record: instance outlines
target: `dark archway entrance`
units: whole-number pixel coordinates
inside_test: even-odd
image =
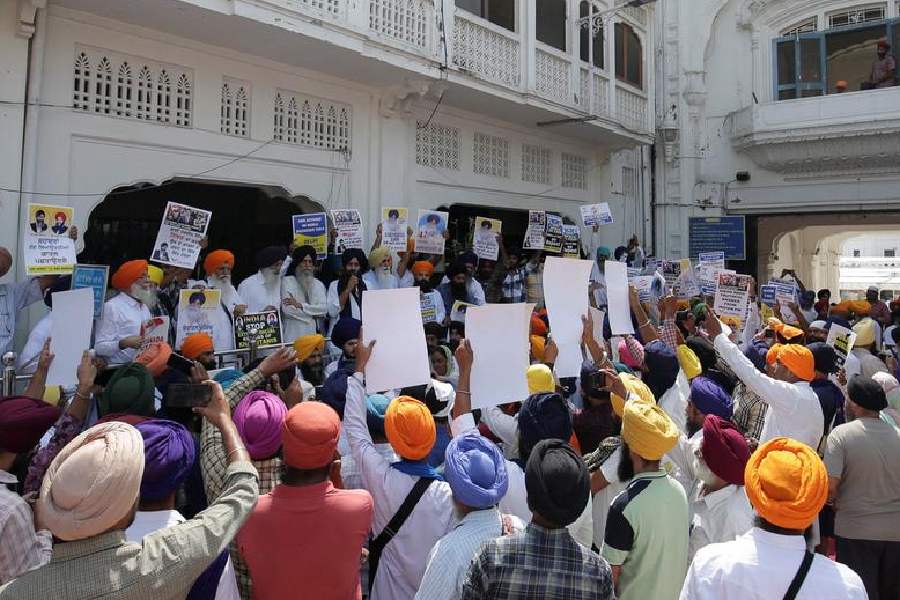
[[[233,280],[239,281],[256,271],[253,259],[256,251],[265,246],[276,244],[288,245],[292,238],[291,215],[323,211],[322,207],[305,196],[290,197],[284,188],[209,181],[192,181],[173,179],[160,185],[142,184],[115,189],[91,212],[84,237],[85,247],[78,261],[116,266],[127,260],[150,256],[166,203],[173,201],[212,211],[213,215],[208,231],[209,249],[227,248],[237,256]]]

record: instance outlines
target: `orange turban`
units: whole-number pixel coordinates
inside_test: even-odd
[[[213,274],[219,267],[226,265],[233,268],[235,264],[235,257],[233,253],[227,250],[220,249],[209,253],[206,257],[203,264],[205,271],[207,275]]]
[[[803,331],[799,328],[788,325],[782,325],[782,327],[778,330],[782,337],[788,340],[792,340],[803,335]]]
[[[774,365],[776,361],[783,346],[783,344],[778,343],[774,343],[769,349],[766,354],[766,361],[768,365]]]
[[[797,377],[802,380],[807,381],[813,380],[815,376],[814,358],[811,351],[804,346],[796,344],[786,344],[781,347],[777,355],[777,359]]]
[[[535,335],[547,337],[548,333],[548,327],[544,320],[538,316],[532,313],[530,324],[530,331],[531,335]]]
[[[781,437],[772,439],[758,448],[751,456],[745,468],[745,490],[751,503],[761,517],[774,525],[788,529],[801,530],[809,526],[817,516],[826,502],[828,491],[828,479],[825,465],[814,450],[802,443],[789,438]]]
[[[172,353],[172,350],[169,344],[165,342],[153,342],[145,349],[138,354],[134,362],[144,365],[153,377],[157,377],[163,373],[167,367],[168,361]]]
[[[391,402],[386,410],[384,423],[386,437],[395,451],[401,458],[409,460],[420,460],[426,458],[434,445],[436,438],[436,428],[434,419],[426,405],[422,402],[408,396],[400,396]]]
[[[318,469],[333,462],[340,432],[340,418],[333,408],[321,402],[303,402],[296,405],[285,415],[282,425],[282,433],[283,455],[285,464],[298,469]]]
[[[530,335],[531,358],[543,362],[545,354],[546,340],[544,337],[537,335]]]
[[[181,353],[187,358],[193,360],[197,359],[200,355],[206,352],[210,352],[214,350],[214,346],[212,338],[206,333],[201,332],[190,335],[184,339],[181,349]]]
[[[115,289],[125,292],[129,290],[134,283],[139,279],[147,275],[149,263],[145,260],[133,260],[124,263],[116,270],[111,279],[111,283]]]
[[[293,343],[293,347],[296,351],[298,363],[305,361],[315,350],[323,350],[325,346],[325,338],[321,335],[315,333],[310,335],[302,336],[295,339]]]
[[[412,266],[411,270],[414,276],[425,275],[429,276],[433,275],[435,269],[433,264],[429,261],[416,261]]]

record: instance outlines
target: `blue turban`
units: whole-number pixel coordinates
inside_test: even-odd
[[[699,411],[705,415],[713,414],[727,420],[732,419],[733,409],[732,400],[730,396],[721,385],[706,377],[702,376],[698,376],[692,380],[691,384],[690,401]]]
[[[386,437],[384,425],[385,414],[391,400],[382,394],[373,394],[368,396],[366,400],[367,418],[367,424],[370,435],[377,434],[382,437]]]
[[[144,444],[145,464],[140,489],[140,498],[150,500],[161,500],[174,493],[189,474],[194,464],[196,453],[195,443],[193,437],[186,427],[177,422],[159,419],[152,419],[139,423],[135,426],[141,434]]]
[[[223,369],[212,378],[220,384],[223,390],[227,390],[231,385],[244,375],[242,371],[234,369]]]
[[[518,414],[519,455],[522,461],[527,461],[533,447],[539,442],[546,439],[557,439],[568,442],[573,432],[572,418],[566,401],[558,393],[537,393],[528,397],[523,404]]]
[[[766,357],[769,349],[768,345],[760,341],[754,341],[744,351],[745,358],[748,358],[759,371],[765,373],[766,365]]]
[[[332,407],[339,415],[343,421],[344,410],[346,402],[347,382],[347,377],[353,374],[348,374],[346,370],[338,369],[327,378],[323,384],[321,392],[317,394],[317,399]]]
[[[658,402],[666,391],[667,391],[675,384],[680,367],[675,351],[662,341],[657,339],[650,342],[644,346],[644,363],[647,368],[643,375],[643,381],[651,391]]]
[[[362,325],[360,321],[351,317],[341,317],[335,324],[331,334],[331,341],[337,348],[343,350],[343,346],[349,341],[358,338],[360,331]]]
[[[451,440],[445,451],[444,476],[450,487],[455,499],[466,506],[479,509],[484,509],[498,504],[507,492],[508,486],[508,477],[504,458],[495,444],[483,437],[476,430],[472,430]]]
[[[612,251],[608,247],[604,246],[599,246],[596,251],[596,259],[598,262],[602,259],[600,258],[604,256],[603,260],[608,260],[612,255]]]

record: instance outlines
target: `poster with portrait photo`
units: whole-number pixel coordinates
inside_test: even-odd
[[[419,253],[440,255],[444,255],[444,246],[445,240],[444,235],[447,230],[449,216],[448,212],[426,210],[420,209],[418,214],[417,229],[415,236],[415,252]]]
[[[182,289],[179,294],[179,300],[177,314],[175,347],[180,348],[185,338],[190,335],[197,333],[206,333],[214,338],[214,326],[217,317],[217,313],[221,308],[221,290],[213,289]]]
[[[561,216],[549,213],[546,216],[546,230],[544,236],[544,249],[546,252],[559,254],[562,250],[563,236],[563,221]]]
[[[497,261],[499,254],[499,245],[498,236],[501,234],[502,224],[501,220],[478,217],[475,220],[475,226],[473,236],[473,248],[475,253],[479,258],[488,260]]]
[[[562,227],[563,234],[562,255],[565,258],[580,258],[580,226],[564,224]]]
[[[339,255],[349,248],[363,249],[363,233],[361,217],[358,209],[336,209],[331,211],[334,228],[336,232],[335,245],[335,253]]]
[[[168,202],[165,209],[160,227],[150,259],[155,262],[191,269],[195,266],[201,249],[200,242],[206,236],[212,212],[173,202]]]
[[[234,322],[235,345],[236,349],[243,350],[249,349],[251,341],[255,340],[258,348],[262,349],[276,347],[280,347],[282,343],[282,332],[279,312],[277,310],[257,313],[250,313],[235,317]]]
[[[408,212],[408,208],[398,207],[386,207],[382,209],[382,244],[394,252],[406,252],[407,248]]]
[[[744,321],[747,315],[749,306],[749,290],[753,280],[751,276],[739,274],[733,272],[719,271],[717,278],[717,286],[714,299],[714,309],[722,322],[738,330],[742,329]]]
[[[73,219],[73,208],[33,203],[29,203],[27,216],[28,222],[23,230],[26,234],[23,248],[27,274],[31,276],[66,274],[72,273],[76,262],[75,240],[70,238],[70,229]]]
[[[545,246],[546,214],[545,211],[529,210],[529,217],[528,226],[524,237],[523,248],[533,250],[543,250]]]
[[[582,219],[584,226],[588,227],[613,224],[614,220],[608,203],[604,202],[595,204],[583,205],[580,208]]]

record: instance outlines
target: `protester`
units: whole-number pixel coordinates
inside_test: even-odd
[[[863,318],[853,326],[853,331],[857,337],[851,352],[859,361],[861,375],[870,379],[875,373],[881,372],[888,373],[889,370],[883,361],[877,356],[877,346],[880,334],[879,324],[873,318]]]
[[[348,249],[341,254],[342,271],[340,277],[336,280],[331,282],[326,295],[326,299],[328,315],[332,321],[332,328],[339,319],[350,317],[357,320],[361,319],[362,295],[364,290],[367,289],[366,284],[362,277],[369,269],[368,261],[362,251],[358,249]]]
[[[207,370],[211,370],[215,369],[215,349],[212,337],[208,334],[202,332],[189,335],[184,340],[180,352],[184,357],[199,363]]]
[[[290,263],[294,270],[292,274],[284,277],[281,286],[282,331],[285,339],[295,339],[302,336],[314,334],[322,330],[327,312],[327,302],[325,286],[315,277],[317,254],[315,249],[310,246],[300,246],[293,251]]]
[[[844,393],[829,377],[838,371],[836,351],[830,346],[821,342],[815,342],[807,346],[814,356],[815,378],[809,383],[819,399],[824,419],[824,436],[828,436],[833,427],[844,422]]]
[[[485,294],[482,285],[475,277],[476,267],[479,261],[477,256],[473,251],[468,251],[460,254],[448,270],[447,275],[441,280],[441,285],[448,283],[454,278],[451,274],[451,269],[455,272],[461,271],[465,273],[465,293],[466,297],[470,298],[470,304],[481,305],[486,304]]]
[[[255,264],[257,272],[243,280],[238,287],[238,295],[247,305],[247,311],[251,313],[278,310],[281,305],[281,282],[280,271],[288,251],[282,246],[269,246],[258,251],[255,257]]]
[[[870,286],[867,290],[865,296],[866,301],[870,304],[870,309],[868,315],[861,316],[867,316],[874,320],[882,327],[888,327],[891,323],[891,313],[890,309],[884,301],[880,297],[878,288],[875,286]]]
[[[390,249],[385,246],[378,246],[371,251],[368,257],[369,271],[363,274],[362,278],[368,290],[376,290],[395,289],[399,287],[399,282],[397,276],[392,273],[392,259]]]
[[[429,261],[415,261],[410,270],[414,280],[414,285],[419,288],[423,322],[427,325],[433,323],[444,325],[448,317],[440,292],[432,286],[431,279],[434,273],[434,265]],[[429,343],[429,346],[433,346],[437,343]]]
[[[311,334],[294,339],[293,346],[296,354],[302,382],[307,384],[311,388],[322,385],[324,381],[323,351],[325,350],[325,338],[317,334]],[[314,389],[304,389],[304,399],[309,393],[314,393]]]
[[[860,577],[848,568],[821,555],[815,555],[807,550],[803,534],[817,516],[827,499],[828,483],[825,467],[818,455],[806,444],[782,436],[770,440],[755,451],[745,468],[745,491],[757,515],[752,530],[733,541],[708,546],[698,551],[688,571],[680,596],[681,600],[768,600],[785,597],[806,600],[865,600],[867,596]]]
[[[466,268],[464,264],[454,263],[447,271],[446,277],[447,281],[440,284],[437,289],[442,298],[444,311],[448,315],[452,315],[454,305],[458,302],[472,305],[477,304],[477,298],[471,291]],[[480,284],[478,286],[480,290]]]
[[[112,364],[123,364],[133,361],[141,347],[143,340],[143,326],[152,317],[145,301],[152,295],[149,289],[148,262],[144,260],[132,260],[121,265],[112,276],[111,284],[119,293],[104,304],[103,315],[97,324],[94,345],[97,355],[105,359]]]

